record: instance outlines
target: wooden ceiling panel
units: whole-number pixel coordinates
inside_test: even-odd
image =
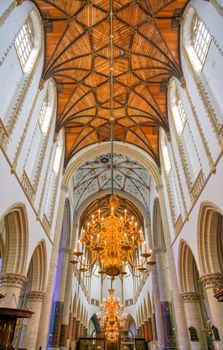
[[[46,53],[43,79],[54,78],[58,88],[58,103],[56,133],[65,127],[66,143],[66,153],[65,166],[76,152],[88,145],[109,140],[110,132],[111,86],[113,86],[113,103],[115,123],[114,134],[115,140],[128,142],[139,146],[151,155],[159,165],[158,140],[158,129],[161,125],[167,131],[168,123],[166,111],[166,90],[169,78],[175,75],[179,80],[182,76],[179,54],[179,25],[181,15],[188,0],[49,0],[33,0],[40,10],[46,30]],[[113,85],[111,82],[110,57],[113,56]],[[112,52],[110,46],[111,22],[113,47]]]

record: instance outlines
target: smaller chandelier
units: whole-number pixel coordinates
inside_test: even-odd
[[[110,288],[109,291],[109,295],[108,299],[103,299],[103,301],[101,305],[100,306],[100,310],[98,314],[97,312],[97,316],[100,322],[100,324],[104,332],[106,338],[108,342],[115,342],[118,340],[120,333],[121,330],[124,325],[125,320],[127,315],[123,312],[124,307],[125,306],[121,303],[119,298],[114,298],[113,296],[114,292],[114,288]]]
[[[128,217],[125,209],[124,216],[118,217],[120,216],[115,215],[115,210],[118,206],[119,200],[117,196],[111,195],[109,200],[110,208],[110,215],[105,217],[101,217],[99,209],[97,217],[92,214],[92,221],[87,223],[87,228],[83,230],[81,238],[78,242],[77,247],[74,251],[74,255],[77,260],[70,261],[73,263],[80,263],[80,272],[85,272],[91,269],[95,265],[99,265],[100,269],[99,273],[113,277],[126,274],[125,267],[128,266],[132,274],[137,277],[143,272],[149,272],[148,266],[152,266],[155,262],[152,256],[152,251],[147,252],[146,247],[146,241],[142,238],[142,233],[136,220],[132,217]]]

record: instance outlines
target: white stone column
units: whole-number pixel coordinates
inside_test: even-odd
[[[18,308],[20,295],[23,284],[26,280],[26,276],[20,274],[12,273],[2,273],[0,279],[1,283],[0,292],[2,294],[5,296],[2,301],[0,307],[13,308]]]
[[[156,326],[158,345],[158,350],[163,350],[165,347],[164,333],[162,315],[160,301],[160,295],[158,279],[157,272],[157,267],[155,266],[153,266],[152,271],[152,275],[153,295],[153,299],[155,307],[155,312]]]
[[[22,336],[20,347],[29,349],[30,350],[35,350],[36,348],[37,337],[38,333],[38,329],[40,318],[41,311],[42,307],[43,297],[44,299],[44,293],[39,291],[32,291],[28,293],[27,300],[27,306],[28,310],[33,312],[33,314],[31,318],[25,320],[24,324],[23,325]]]
[[[67,340],[68,334],[69,323],[70,315],[70,305],[72,293],[73,272],[73,265],[68,262],[67,273],[66,284],[64,300],[64,304],[62,320],[62,324],[60,341],[61,349],[64,349]],[[71,245],[70,256],[69,260],[71,260],[73,256],[72,252],[76,245],[76,243],[78,239],[78,226],[76,221],[76,217],[74,217],[74,221],[72,233]]]
[[[210,320],[212,325],[216,327],[217,327],[219,334],[220,338],[220,342],[216,342],[216,344],[214,344],[216,349],[221,350],[223,349],[223,303],[217,301],[217,300],[214,296],[214,289],[218,286],[223,286],[223,274],[219,273],[208,274],[201,277],[201,280],[204,286],[206,293],[209,306],[211,315],[210,316],[211,320]]]
[[[64,306],[63,310],[62,323],[60,341],[60,348],[62,349],[66,348],[66,344],[68,335],[68,331],[70,314],[70,305],[71,299],[72,285],[73,265],[69,264],[68,267],[67,277],[66,281],[66,285],[64,301]]]
[[[157,332],[158,350],[162,350],[166,347],[165,346],[164,332],[162,315],[160,301],[160,292],[158,276],[157,268],[157,264],[152,267],[151,273],[152,277],[153,295],[153,299],[155,307],[156,330]],[[149,244],[149,248],[153,248],[152,239],[151,229],[151,225],[146,225],[146,231],[148,239]]]
[[[169,282],[167,272],[167,264],[165,256],[166,252],[164,248],[156,248],[154,249],[156,262],[158,279],[159,283],[160,295],[160,300],[163,301],[169,301],[170,303],[171,299],[170,289]]]
[[[49,326],[51,307],[56,271],[57,263],[58,259],[58,255],[60,240],[62,225],[64,210],[66,197],[67,187],[63,186],[62,187],[59,202],[55,232],[53,246],[50,263],[47,285],[46,293],[44,298],[42,310],[41,315],[41,321],[39,326],[37,346],[37,350],[41,345],[42,349],[46,349],[47,339]]]
[[[197,333],[198,341],[190,341],[191,343],[191,349],[194,350],[207,349],[207,345],[205,339],[205,335],[204,337],[202,322],[203,324],[200,306],[200,298],[198,293],[194,292],[188,292],[182,294],[186,316],[188,331],[189,333],[189,328],[191,327],[195,328],[195,329]]]
[[[169,229],[169,225],[167,216],[166,207],[163,190],[163,185],[156,186],[159,197],[160,207],[161,214],[165,240],[168,265],[169,269],[170,283],[172,292],[174,308],[175,315],[177,327],[178,339],[179,346],[181,350],[190,350],[191,348],[189,338],[186,321],[185,313],[182,298],[180,294],[179,289],[176,270],[174,258],[172,250],[171,239]]]
[[[64,305],[65,293],[67,278],[67,274],[68,264],[70,249],[65,247],[59,249],[59,257],[57,269],[56,287],[54,291],[53,310],[51,315],[52,319],[49,331],[48,348],[59,349],[60,345],[60,340],[62,321]]]

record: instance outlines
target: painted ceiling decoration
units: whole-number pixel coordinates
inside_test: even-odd
[[[166,87],[170,77],[174,76],[180,79],[182,75],[178,48],[179,38],[179,20],[187,0],[113,0],[113,20],[114,114],[115,121],[114,132],[114,139],[137,145],[147,151],[159,165],[158,136],[158,130],[160,126],[168,131],[168,122],[166,112]],[[109,140],[110,136],[110,54],[110,1],[106,0],[33,0],[40,10],[43,20],[46,36],[46,55],[43,79],[54,78],[58,88],[58,111],[56,133],[65,127],[66,151],[65,166],[74,154],[88,145]]]
[[[80,206],[89,196],[107,189],[108,191],[111,187],[111,154],[104,154],[84,163],[75,173],[73,177],[74,211],[76,211]],[[146,169],[137,162],[128,157],[121,154],[114,154],[113,158],[114,174],[114,189],[120,190],[120,193],[128,193],[139,200],[147,211],[149,213],[149,201],[151,177]],[[109,211],[108,203],[106,201],[104,210]],[[123,215],[123,204],[121,204],[120,209]],[[100,201],[100,208],[101,206],[101,199]]]

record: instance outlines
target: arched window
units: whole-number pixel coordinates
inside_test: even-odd
[[[55,88],[54,83],[50,81],[47,87],[41,106],[39,110],[35,128],[29,149],[28,155],[26,159],[24,175],[25,179],[27,176],[33,188],[35,193],[37,189],[46,151],[49,137],[50,127],[55,106],[56,100]]]
[[[198,58],[200,62],[202,67],[203,67],[208,51],[210,45],[211,39],[211,37],[207,29],[201,19],[196,14],[193,16],[192,23],[192,38],[191,36],[192,45]]]
[[[222,113],[223,103],[221,91],[222,90],[223,66],[222,55],[220,47],[214,38],[214,30],[212,31],[212,26],[214,26],[214,18],[208,19],[208,17],[201,18],[194,8],[192,6],[188,6],[184,14],[182,29],[182,46],[183,60],[186,64],[185,68],[185,74],[189,68],[193,81],[188,87],[192,92],[191,98],[195,100],[195,96],[197,96],[197,108],[202,109],[203,111],[202,119],[207,118],[211,123],[215,133],[218,136],[222,127],[223,120]],[[209,138],[211,134],[208,129],[206,132]],[[194,88],[196,91],[193,92]]]
[[[23,69],[24,69],[28,61],[34,46],[34,36],[33,25],[30,16],[23,25],[18,34],[15,40],[15,43],[16,51],[18,55],[20,63]]]
[[[19,118],[22,117],[22,122],[25,126],[25,118],[29,116],[27,109],[31,108],[30,102],[37,90],[42,70],[43,60],[43,28],[41,24],[41,18],[39,13],[36,8],[35,9],[31,3],[27,6],[24,5],[24,11],[21,11],[22,16],[18,17],[15,9],[12,13],[10,17],[13,16],[16,23],[18,22],[18,27],[13,27],[13,41],[8,43],[7,55],[0,66],[0,73],[1,77],[0,84],[0,125],[6,137],[8,138],[12,132],[17,132],[16,125]],[[35,76],[39,78],[34,79]],[[22,3],[21,8],[23,7]]]
[[[48,189],[46,202],[45,209],[45,215],[50,224],[51,223],[53,211],[53,209],[56,197],[58,183],[59,175],[59,171],[61,167],[62,156],[63,148],[63,134],[62,131],[58,137],[58,140],[56,145],[56,149],[54,149],[54,156],[51,173],[50,174],[49,184]]]
[[[172,166],[168,147],[166,135],[165,135],[164,131],[161,131],[161,148],[164,167],[165,180],[166,180],[168,196],[169,196],[170,205],[172,218],[174,224],[175,224],[180,214],[180,208],[178,199],[176,186],[174,178],[174,174]]]
[[[175,79],[171,79],[169,87],[169,96],[170,110],[172,117],[175,130],[175,136],[176,138],[183,170],[188,188],[189,191],[191,191],[192,187],[198,176],[201,170],[201,166],[197,151],[196,146],[190,126],[187,116],[184,104],[182,100],[181,94],[183,93],[179,83]]]

